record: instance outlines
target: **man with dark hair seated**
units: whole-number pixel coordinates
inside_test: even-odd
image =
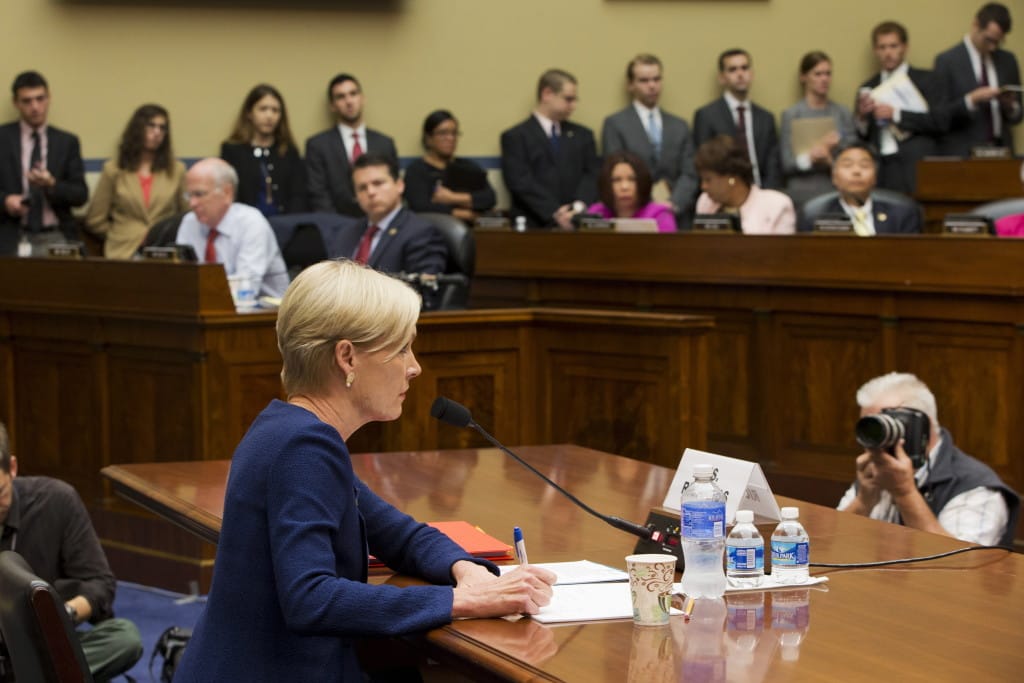
[[[114,618],[112,608],[115,596],[116,582],[82,501],[73,488],[65,482],[47,477],[18,477],[18,460],[11,455],[8,436],[4,425],[0,422],[0,550],[13,550],[24,558],[34,574],[53,586],[65,601],[65,607],[73,624],[92,623],[92,629],[77,632],[87,663],[95,681],[105,681],[130,669],[143,654],[139,630],[130,620]]]
[[[366,217],[351,230],[344,231],[336,245],[328,247],[329,256],[349,258],[383,272],[431,275],[443,273],[447,262],[447,248],[441,235],[433,225],[402,206],[403,182],[400,178],[396,160],[391,155],[368,152],[355,161],[352,173],[352,182],[357,200]],[[435,303],[429,291],[424,296],[424,308],[432,308]]]
[[[920,209],[909,200],[904,204],[871,196],[876,184],[878,161],[873,148],[864,142],[854,141],[841,146],[836,151],[832,169],[832,182],[839,194],[825,206],[819,214],[845,214],[851,219],[855,233],[861,236],[904,233],[913,234],[922,232]],[[805,217],[800,229],[807,232],[813,228],[813,219]]]

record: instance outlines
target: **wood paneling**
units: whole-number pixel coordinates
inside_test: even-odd
[[[917,164],[917,190],[914,196],[924,208],[929,231],[940,232],[945,215],[953,213],[969,213],[975,206],[996,200],[1020,197],[1019,169],[1021,160],[1015,158],[1001,159],[976,159],[936,158],[919,160]]]
[[[622,235],[531,232],[477,234],[478,266],[473,291],[473,305],[583,306],[621,310],[698,313],[715,317],[716,327],[709,338],[709,447],[719,453],[761,461],[782,492],[831,506],[853,474],[853,459],[859,450],[851,434],[858,413],[854,393],[865,380],[890,370],[914,371],[935,391],[940,419],[965,451],[989,463],[1017,490],[1024,489],[1024,459],[1013,457],[1024,448],[1024,422],[1014,419],[1014,409],[1024,403],[1024,241],[933,237],[824,238],[813,236]]]
[[[274,398],[281,397],[280,366],[272,313],[238,314],[220,311],[224,298],[231,302],[221,268],[219,281],[209,276],[210,266],[81,261],[56,263],[39,259],[7,259],[0,264],[0,364],[9,354],[14,371],[0,378],[0,401],[12,423],[13,449],[24,473],[53,476],[70,481],[83,494],[118,577],[185,590],[188,581],[207,582],[213,550],[161,533],[157,521],[112,501],[98,474],[107,464],[228,459],[256,415]],[[509,445],[573,441],[674,467],[684,447],[707,444],[707,335],[712,328],[711,319],[680,315],[518,309],[425,314],[420,320],[415,350],[424,371],[407,393],[402,420],[366,426],[348,444],[353,452],[485,445],[475,432],[441,425],[428,414],[432,402],[440,394],[466,404],[477,422]],[[143,312],[134,287],[155,290],[145,275],[147,265],[157,266],[150,274],[195,295],[167,297],[168,311],[156,304]],[[36,297],[25,297],[22,289],[41,278],[64,278],[68,286],[38,285]],[[108,298],[98,301],[77,291],[88,281]]]

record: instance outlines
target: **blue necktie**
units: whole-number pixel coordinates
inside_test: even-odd
[[[560,141],[559,130],[557,124],[552,126],[551,131],[550,141],[552,150],[555,155],[559,153]]]
[[[648,131],[650,141],[654,150],[654,155],[656,159],[660,156],[660,151],[662,140],[661,131],[654,111],[649,112]]]

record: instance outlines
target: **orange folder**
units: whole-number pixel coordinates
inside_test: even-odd
[[[428,524],[442,532],[467,552],[475,557],[484,558],[496,562],[512,560],[512,547],[498,539],[488,534],[478,527],[465,521],[428,522]],[[370,567],[380,567],[384,564],[372,555],[368,558]]]

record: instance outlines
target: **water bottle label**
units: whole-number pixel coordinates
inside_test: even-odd
[[[730,571],[735,570],[739,571],[763,569],[764,565],[764,550],[763,546],[751,547],[743,547],[727,546],[727,554],[728,568]]]
[[[808,542],[799,542],[777,541],[772,540],[771,549],[772,564],[776,566],[801,566],[808,564],[809,548]]]
[[[724,539],[725,506],[724,502],[704,501],[688,502],[682,505],[682,518],[683,524],[682,535],[684,539]]]

